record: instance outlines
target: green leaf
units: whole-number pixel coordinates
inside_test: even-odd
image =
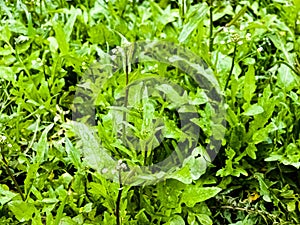
[[[246,151],[246,152],[249,156],[250,157],[253,159],[256,159],[256,153],[255,153],[257,150],[256,146],[254,145],[256,144],[251,143],[249,144],[248,145],[245,151]]]
[[[235,150],[239,150],[241,147],[243,143],[245,133],[246,133],[244,125],[240,123],[237,123],[232,129],[230,138],[229,143],[231,148]]]
[[[16,200],[8,203],[9,208],[13,213],[15,217],[16,217],[19,222],[23,222],[28,221],[32,218],[33,214],[36,210],[36,209],[32,203],[27,203],[20,200]]]
[[[258,179],[260,188],[259,192],[260,192],[262,196],[263,194],[263,199],[268,202],[271,202],[270,193],[269,188],[264,179],[264,177],[262,173],[255,173],[254,176]]]
[[[93,203],[89,203],[87,204],[83,207],[82,212],[87,213],[91,212],[92,210]]]
[[[24,183],[25,195],[27,196],[30,192],[31,187],[36,178],[38,167],[39,169],[39,164],[37,163],[31,163],[33,164],[29,164],[27,171],[27,175],[25,180]]]
[[[48,133],[52,128],[54,125],[55,124],[50,124],[50,125],[46,127],[42,133],[42,134],[38,142],[35,146],[36,155],[35,160],[36,163],[40,164],[46,160],[48,156],[48,151],[49,145],[48,147],[47,137]]]
[[[200,224],[205,225],[213,225],[213,222],[210,217],[206,214],[198,214],[200,215],[196,215],[197,219],[199,220]]]
[[[55,23],[54,22],[53,27],[55,31],[55,37],[57,42],[59,46],[59,48],[62,54],[64,55],[68,54],[69,50],[69,43],[68,45],[66,34],[65,34],[63,29],[60,23]]]
[[[278,49],[282,51],[283,52],[285,61],[286,61],[291,65],[293,65],[293,59],[291,55],[291,53],[290,55],[287,49],[286,42],[286,41],[281,38],[280,38],[279,34],[276,33],[276,34],[269,36],[269,37],[272,41],[276,47]]]
[[[244,98],[246,101],[249,105],[252,98],[253,94],[254,93],[256,89],[255,78],[255,72],[253,64],[248,67],[248,70],[245,75],[244,84]]]
[[[194,207],[196,203],[202,202],[207,200],[213,197],[219,193],[222,189],[218,187],[199,187],[192,185],[188,185],[190,186],[187,186],[182,195],[181,202],[186,204],[189,207]]]
[[[263,113],[264,111],[264,109],[260,106],[258,104],[254,104],[247,108],[243,114],[247,116],[252,116]]]
[[[185,184],[189,184],[192,183],[192,177],[188,166],[184,166],[184,167],[169,175],[168,174],[166,178],[171,179],[175,179]]]
[[[81,167],[80,152],[78,149],[73,146],[70,140],[66,137],[65,138],[65,148],[68,155],[68,157],[76,168],[79,169]]]
[[[193,10],[189,13],[190,15],[191,16],[187,18],[188,23],[187,21],[186,25],[185,23],[182,30],[180,34],[178,39],[181,43],[185,41],[193,31],[197,28],[198,24],[202,21],[208,12],[209,11],[209,7],[205,4],[198,4],[198,6],[190,9]]]
[[[77,16],[81,14],[81,10],[79,9],[77,9],[72,6],[70,10],[70,12],[71,16],[69,17],[67,22],[64,27],[65,38],[68,43],[70,41],[70,37],[73,30],[73,29]]]
[[[171,225],[185,225],[185,222],[181,216],[177,215],[176,215],[174,216],[170,219],[170,220],[168,224]]]
[[[12,34],[7,24],[6,26],[5,24],[4,28],[3,26],[0,32],[0,40],[2,40],[6,42],[7,43],[9,43],[10,39],[12,35]]]
[[[176,108],[185,104],[188,102],[188,99],[185,91],[182,95],[176,91],[172,85],[166,84],[156,85],[156,89],[164,93],[167,97],[170,102],[171,100],[170,108]]]
[[[85,161],[89,166],[98,171],[101,172],[104,168],[109,170],[110,171],[115,168],[117,162],[111,158],[107,150],[103,148],[104,147],[100,145],[100,141],[98,137],[96,136],[95,131],[91,128],[87,126],[82,123],[76,122],[73,123],[73,128],[75,133],[79,138],[81,143],[81,147],[80,147],[83,153],[85,160]]]
[[[190,172],[190,173],[192,180],[196,180],[200,178],[200,176],[204,174],[206,171],[207,166],[207,162],[204,157],[199,157],[195,158],[194,156],[189,156],[191,157],[186,158],[183,163],[184,166],[189,168]]]
[[[247,10],[247,5],[244,5],[243,8],[242,7],[239,11],[228,24],[225,25],[228,27],[236,23],[240,17],[244,15]]]
[[[13,70],[14,69],[10,67],[0,66],[0,80],[1,78],[8,81],[14,81],[16,80],[16,76]]]
[[[7,189],[5,185],[0,185],[0,203],[2,206],[8,202],[16,196],[19,194],[15,193],[11,192],[8,188]]]
[[[261,129],[260,129],[256,131],[255,132],[253,135],[252,139],[255,145],[256,144],[257,144],[267,140],[269,136],[269,132],[268,134],[269,129],[267,128],[263,128]]]
[[[296,201],[289,201],[287,204],[287,210],[290,212],[292,212],[296,210]]]
[[[289,91],[294,87],[296,86],[295,78],[291,70],[285,65],[283,64],[279,67],[278,72],[277,86],[282,87],[288,91]]]

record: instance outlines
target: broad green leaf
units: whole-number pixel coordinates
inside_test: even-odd
[[[296,11],[299,12],[300,8],[300,0],[293,0],[293,2],[297,9]]]
[[[10,67],[0,66],[0,80],[1,78],[8,81],[14,81],[16,80],[16,76],[13,70],[14,69]]]
[[[68,157],[76,168],[78,169],[81,167],[81,163],[80,156],[81,158],[80,151],[76,148],[74,147],[70,140],[66,137],[65,138],[65,148],[68,155]]]
[[[262,173],[255,173],[254,176],[258,179],[259,183],[260,190],[258,191],[262,194],[260,195],[263,195],[263,199],[268,202],[271,202],[270,193],[270,192],[269,188],[264,179],[264,177]]]
[[[92,210],[93,203],[88,203],[83,207],[82,212],[87,213],[91,212]]]
[[[12,35],[12,34],[7,24],[6,26],[5,24],[4,28],[3,26],[0,32],[0,39],[6,42],[7,43],[9,43],[10,39]]]
[[[174,216],[170,219],[170,220],[168,224],[171,225],[185,225],[185,222],[181,216],[177,215],[176,215]]]
[[[267,140],[269,136],[269,133],[272,131],[273,127],[268,125],[267,127],[263,128],[260,129],[255,131],[253,135],[252,139],[255,145],[256,144],[257,144]]]
[[[225,105],[226,111],[226,119],[231,127],[234,127],[237,123],[238,125],[239,120],[237,116],[233,110],[227,105]]]
[[[287,66],[282,64],[279,68],[278,71],[278,73],[277,86],[282,87],[287,91],[289,91],[294,87],[296,86],[295,79],[295,78],[292,71]]]
[[[5,185],[0,185],[0,203],[2,206],[13,199],[13,198],[19,194],[12,192],[7,188],[6,189]]]
[[[268,37],[272,40],[272,41],[276,47],[278,49],[282,51],[284,55],[285,61],[286,61],[291,65],[295,64],[293,63],[293,59],[291,55],[288,51],[286,46],[286,42],[282,37],[281,39],[278,33],[275,34]]]
[[[257,149],[255,145],[256,144],[251,143],[249,144],[248,145],[245,151],[246,151],[246,152],[249,156],[250,157],[253,159],[256,159],[256,153]]]
[[[198,214],[200,215],[196,215],[197,219],[199,220],[200,224],[205,225],[213,225],[213,222],[210,217],[206,214]]]
[[[175,179],[185,184],[189,184],[192,183],[192,177],[188,166],[184,166],[184,167],[180,169],[175,172],[168,175],[167,176],[166,178],[171,179]]]
[[[32,218],[33,214],[36,210],[36,209],[32,203],[27,203],[20,200],[16,200],[8,203],[9,210],[10,209],[13,213],[15,217],[16,217],[19,222],[23,222],[28,221]]]
[[[264,111],[264,109],[260,106],[258,104],[254,104],[254,105],[249,106],[245,111],[243,114],[247,116],[252,116],[263,113]]]
[[[55,37],[48,37],[47,39],[49,42],[49,48],[52,53],[56,53],[58,49],[59,46],[57,41]]]
[[[35,215],[32,219],[32,225],[44,225],[42,221],[42,215],[36,211]]]
[[[98,200],[100,197],[107,198],[107,191],[103,185],[98,183],[92,182],[90,184],[89,182],[89,187],[88,192],[92,195],[94,199]]]
[[[30,192],[31,187],[37,176],[37,171],[39,167],[39,164],[37,163],[31,163],[33,164],[29,164],[27,170],[27,175],[24,182],[25,195],[27,196]]]
[[[189,207],[194,207],[195,204],[201,202],[205,201],[213,197],[219,193],[222,189],[217,187],[199,187],[192,185],[188,185],[190,186],[187,186],[182,195],[181,202],[186,204]]]
[[[296,210],[296,201],[289,201],[287,204],[287,210],[290,212],[292,212]]]
[[[68,216],[64,216],[64,218],[63,216],[59,222],[59,224],[54,224],[57,225],[78,225],[78,223],[71,219],[72,218]]]
[[[35,162],[39,164],[40,164],[46,160],[48,156],[48,147],[49,149],[47,138],[48,132],[53,128],[54,124],[50,124],[50,125],[46,127],[42,133],[42,134],[38,142],[35,146],[34,148],[36,152]]]
[[[70,37],[72,32],[74,28],[74,26],[77,16],[81,14],[81,10],[79,9],[77,9],[72,6],[70,10],[70,12],[71,16],[69,17],[67,22],[64,27],[65,38],[68,43],[70,41]]]
[[[175,90],[171,85],[167,84],[161,84],[156,87],[156,89],[166,94],[168,100],[171,101],[170,107],[174,107],[176,108],[183,105],[187,103],[188,101],[186,93],[185,93],[182,95]]]
[[[233,127],[232,128],[229,143],[231,148],[238,151],[241,147],[243,143],[244,137],[244,136],[246,132],[244,125],[240,123],[238,123]]]
[[[82,123],[76,122],[73,123],[73,128],[75,133],[79,138],[81,145],[80,147],[84,156],[86,164],[88,165],[101,173],[102,169],[107,169],[111,174],[112,170],[116,167],[117,162],[111,158],[107,150],[103,148],[104,147],[100,145],[100,141],[99,139],[96,135],[95,131]],[[114,177],[116,176],[111,176]]]
[[[201,175],[203,175],[206,171],[207,166],[207,162],[204,157],[199,157],[195,158],[194,156],[190,156],[184,160],[183,165],[189,168],[191,177],[194,181],[195,180],[199,179]]]
[[[269,157],[266,158],[265,161],[278,161],[284,164],[285,165],[289,165],[293,166],[298,169],[300,168],[300,163],[299,148],[295,143],[291,143],[284,147],[279,149],[275,152],[272,152]]]
[[[203,20],[209,10],[209,7],[205,4],[199,4],[197,7],[193,8],[190,9],[193,10],[189,13],[190,15],[191,16],[187,18],[188,23],[187,21],[186,25],[185,23],[182,30],[180,34],[178,39],[181,43],[185,41],[189,36],[197,27],[199,23]]]
[[[63,55],[69,54],[68,53],[69,49],[69,45],[65,34],[63,29],[60,23],[55,23],[54,22],[53,27],[55,31],[55,37],[58,44],[60,50]]]
[[[244,98],[246,101],[249,105],[252,98],[253,94],[254,93],[256,89],[255,78],[255,72],[253,64],[248,67],[248,70],[245,75],[244,84]]]

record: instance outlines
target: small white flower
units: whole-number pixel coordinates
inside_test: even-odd
[[[0,137],[0,141],[3,142],[7,139],[7,137],[3,135],[3,136]]]
[[[107,168],[103,168],[101,172],[104,174],[108,172],[108,169]]]
[[[238,41],[238,45],[242,45],[243,43],[243,41]]]
[[[246,40],[249,41],[251,40],[251,33],[247,33],[246,36]]]
[[[122,170],[126,170],[127,169],[127,165],[124,163],[123,162],[120,166]]]
[[[11,148],[12,146],[13,145],[9,143],[7,146],[9,147],[7,148]]]
[[[259,48],[257,50],[259,53],[263,51],[264,50],[262,46],[259,46]]]
[[[220,44],[224,45],[226,43],[223,39],[221,42],[220,40]]]
[[[86,62],[82,62],[82,67],[83,69],[87,69],[87,65]]]

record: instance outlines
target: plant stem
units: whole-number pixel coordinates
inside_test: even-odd
[[[296,75],[300,75],[300,73],[292,66],[286,62],[284,61],[278,61],[274,63],[273,66],[277,64],[284,64],[285,65],[293,71]]]
[[[116,203],[116,213],[115,211],[116,217],[116,224],[119,225],[121,224],[120,215],[120,207],[121,199],[123,188],[121,176],[121,168],[119,171],[119,189],[117,198]]]
[[[213,39],[214,41],[213,36],[213,0],[209,0],[210,10],[210,23],[209,38],[209,52],[212,52],[213,50]]]
[[[25,198],[19,185],[12,173],[9,167],[8,162],[7,162],[3,153],[4,152],[1,152],[3,163],[4,161],[4,166],[6,170],[6,171],[13,181],[13,182],[15,185],[17,190],[21,197],[24,202],[25,200]]]
[[[234,65],[236,54],[237,47],[237,43],[235,43],[233,55],[231,67],[230,72],[226,81],[225,88],[224,86],[224,90],[225,92],[227,88],[230,80],[231,78],[232,72],[233,74]]]
[[[128,62],[129,64],[128,59],[127,52],[125,52],[125,61],[126,59],[125,65],[126,63],[125,70],[125,92],[124,107],[127,108],[128,104],[128,88],[127,88],[129,81],[129,71]],[[123,122],[124,120],[123,127],[123,141],[125,144],[126,138],[125,140],[126,136],[126,127],[125,123],[127,119],[126,111],[124,109],[123,116]]]

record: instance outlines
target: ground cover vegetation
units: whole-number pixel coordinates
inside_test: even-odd
[[[300,0],[229,1],[213,0],[204,1],[178,0],[145,1],[131,0],[87,0],[83,1],[49,0],[28,1],[22,0],[0,0],[0,105],[0,224],[52,225],[133,224],[195,224],[209,225],[300,224],[300,150],[300,96],[299,87],[300,63]],[[210,122],[215,110],[205,91],[187,74],[176,67],[157,62],[126,63],[123,70],[114,71],[113,77],[103,72],[92,81],[81,82],[86,73],[112,51],[138,41],[163,41],[185,48],[202,59],[213,73],[220,87],[225,113],[224,121]],[[153,176],[146,174],[136,179],[135,183],[123,184],[128,167],[154,165],[174,152],[182,163],[171,171],[164,171],[161,182],[153,182]],[[104,167],[96,160],[102,155],[97,141],[88,136],[81,137],[79,142],[71,122],[75,112],[84,115],[80,121],[90,121],[92,115],[96,121],[94,129],[108,153],[116,159],[117,166],[107,159],[107,163],[115,168]],[[185,113],[197,114],[190,129],[200,131],[200,137],[194,136],[191,130],[183,131],[180,121]],[[218,153],[212,162],[208,162],[211,155],[204,150],[211,142],[212,134],[220,145]],[[75,106],[91,99],[96,110],[95,115]],[[189,143],[194,148],[183,157],[178,150],[178,143]],[[119,131],[126,125],[136,139],[124,138]],[[119,122],[116,126],[113,112],[126,116],[127,124]],[[75,95],[79,84],[93,96]],[[171,81],[173,85],[152,81],[161,78]],[[150,98],[141,98],[141,93],[152,93]],[[188,102],[193,110],[183,107],[183,102]],[[121,105],[132,106],[129,113]],[[115,178],[115,182],[106,178],[105,174]],[[143,151],[135,152],[136,145]],[[126,86],[130,86],[129,92],[123,90]],[[165,138],[159,140],[161,132]]]

